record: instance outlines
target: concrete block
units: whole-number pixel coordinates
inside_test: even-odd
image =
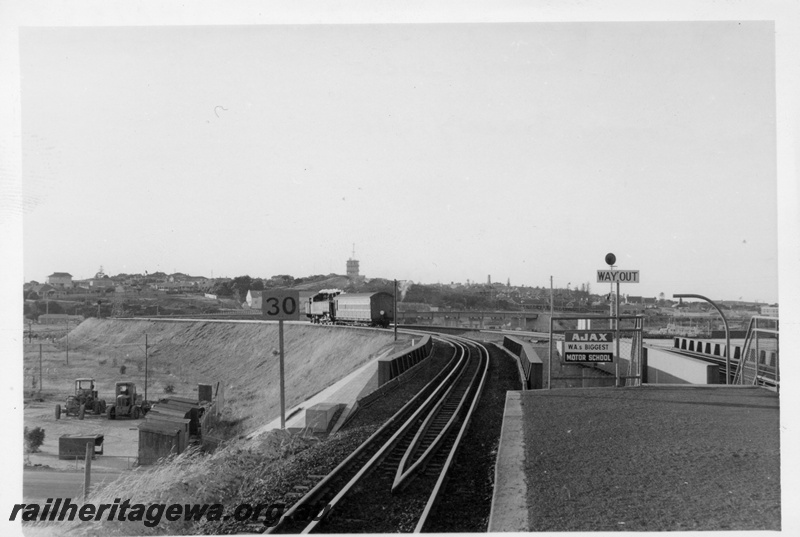
[[[332,420],[337,411],[346,405],[339,403],[319,403],[306,410],[305,422],[306,426],[314,432],[328,432],[333,424]]]

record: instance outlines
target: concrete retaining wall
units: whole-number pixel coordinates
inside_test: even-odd
[[[517,357],[524,377],[522,379],[524,389],[542,389],[544,385],[543,380],[543,363],[537,352],[533,349],[529,343],[512,336],[505,336],[503,340],[503,347],[508,350]]]
[[[705,361],[679,355],[663,347],[644,345],[645,359],[643,366],[644,377],[643,382],[653,384],[674,383],[697,384],[719,384],[719,366]]]
[[[424,335],[419,343],[407,350],[399,352],[390,356],[382,358],[378,361],[378,385],[382,386],[417,364],[430,355],[433,347],[433,342],[430,335]]]

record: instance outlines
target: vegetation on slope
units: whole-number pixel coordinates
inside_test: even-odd
[[[279,390],[278,327],[275,323],[247,322],[117,320],[88,319],[70,333],[70,352],[93,355],[107,367],[126,366],[126,379],[135,381],[140,388],[144,386],[145,338],[147,334],[147,367],[149,372],[160,371],[160,384],[172,383],[176,395],[195,397],[198,383],[211,384],[235,419],[242,419],[242,430],[250,430],[280,416]],[[356,369],[393,343],[392,333],[286,323],[285,328],[285,379],[287,408],[300,403]],[[154,385],[154,393],[161,393],[163,386]],[[151,375],[149,382],[155,384]]]

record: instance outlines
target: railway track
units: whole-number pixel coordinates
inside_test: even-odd
[[[438,336],[452,346],[453,354],[447,366],[412,399],[336,468],[303,494],[267,533],[349,532],[422,531],[435,508],[437,500],[447,481],[447,475],[484,387],[488,365],[488,351],[482,345],[452,336]]]

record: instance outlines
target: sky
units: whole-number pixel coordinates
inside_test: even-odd
[[[621,292],[646,296],[694,292],[717,298],[777,302],[777,205],[774,24],[760,21],[683,22],[190,26],[23,28],[20,32],[24,279],[42,281],[55,270],[88,279],[102,267],[107,274],[175,271],[204,276],[342,274],[354,248],[363,275],[431,283],[488,281],[534,286],[596,284],[596,270],[605,269],[604,254],[614,252],[620,269],[640,270],[640,283]]]

